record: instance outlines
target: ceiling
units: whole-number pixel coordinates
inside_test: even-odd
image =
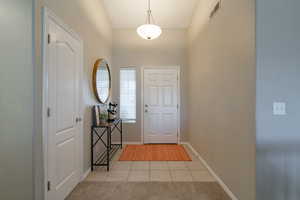
[[[163,28],[186,28],[190,25],[194,11],[197,5],[200,0],[151,0],[151,9],[156,23]],[[110,18],[112,23],[112,28],[135,28],[140,25],[146,22],[147,0],[102,0]]]

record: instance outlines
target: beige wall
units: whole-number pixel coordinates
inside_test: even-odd
[[[113,32],[113,67],[116,71],[113,75],[113,82],[114,92],[113,99],[118,102],[119,90],[119,76],[118,69],[121,67],[127,67],[131,66],[136,67],[137,71],[137,122],[133,124],[124,124],[124,140],[130,142],[141,142],[141,75],[141,66],[181,66],[181,136],[182,140],[186,140],[186,105],[187,98],[186,97],[186,77],[187,73],[186,54],[186,30],[180,29],[163,30],[162,34],[158,39],[151,41],[144,40],[138,36],[135,30],[131,29],[124,29],[120,30],[116,29]]]
[[[217,14],[211,21],[207,22],[203,21],[203,18],[195,18],[189,31],[189,50],[188,97],[188,124],[189,140],[194,147],[229,188],[240,200],[255,200],[255,78],[255,1],[243,0],[228,0],[222,2],[221,8]]]
[[[97,58],[106,58],[111,65],[112,55],[112,31],[110,22],[100,0],[36,0],[36,7],[36,46],[37,50],[36,54],[37,60],[37,72],[36,77],[37,81],[37,102],[36,107],[38,119],[37,122],[38,126],[36,128],[38,133],[35,142],[35,146],[36,152],[41,152],[42,147],[41,128],[42,87],[42,79],[41,48],[42,15],[41,17],[42,6],[46,6],[56,14],[60,18],[82,38],[84,45],[84,58],[83,81],[83,92],[82,94],[84,105],[84,170],[87,170],[90,166],[90,131],[91,119],[90,106],[97,103],[92,92],[91,81],[92,67]],[[43,189],[39,188],[40,182],[40,175],[43,174],[41,166],[36,169],[37,176],[36,177],[36,184],[37,188],[36,195],[41,196],[39,192]],[[36,153],[35,158],[37,163],[42,163],[42,157],[41,153]]]
[[[112,30],[100,0],[75,0],[71,2],[67,0],[36,0],[36,37],[37,59],[36,90],[37,94],[36,105],[37,116],[41,113],[42,76],[41,57],[41,7],[45,5],[56,13],[60,18],[80,35],[84,42],[84,83],[83,87],[84,109],[84,168],[88,170],[90,158],[90,125],[91,121],[90,106],[96,103],[91,88],[91,73],[94,62],[97,58],[106,58],[110,64],[112,70],[113,90],[113,100],[118,101],[119,82],[118,73],[120,67],[136,66],[138,71],[137,98],[137,124],[124,124],[124,141],[141,142],[141,137],[141,109],[140,66],[166,66],[179,65],[181,69],[181,126],[182,140],[189,140],[192,144],[228,186],[241,200],[254,200],[254,191],[255,129],[255,79],[254,36],[254,1],[240,0],[223,1],[222,9],[212,21],[202,28],[206,21],[200,16],[196,15],[188,34],[190,40],[188,56],[187,53],[187,31],[182,29],[175,29],[163,30],[162,36],[156,40],[148,41],[141,39],[134,30]],[[41,117],[37,117],[37,135],[35,139],[35,153],[41,151]],[[35,154],[36,162],[42,163],[42,153]],[[37,175],[43,174],[41,165],[36,170]],[[37,187],[36,196],[41,195],[42,188]],[[36,175],[36,186],[40,185],[39,179]]]

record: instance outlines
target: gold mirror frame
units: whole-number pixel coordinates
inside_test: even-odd
[[[109,66],[105,59],[98,59],[95,63],[94,65],[92,77],[92,83],[94,94],[96,98],[99,103],[104,104],[108,101],[111,95],[111,75]],[[109,82],[108,95],[104,102],[100,98],[100,94],[98,93],[97,84],[96,86],[97,78],[97,72],[99,67],[101,67],[101,63],[104,62],[105,62],[108,72],[109,78]]]

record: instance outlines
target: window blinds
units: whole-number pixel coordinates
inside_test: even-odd
[[[120,116],[123,120],[134,121],[136,120],[136,72],[135,68],[121,68],[120,71]]]

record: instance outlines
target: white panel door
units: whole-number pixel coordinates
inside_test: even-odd
[[[80,127],[78,118],[79,114],[79,79],[80,55],[80,43],[63,27],[57,24],[54,19],[48,19],[48,30],[51,39],[49,44],[47,44],[47,50],[46,61],[48,72],[48,104],[50,111],[48,121],[48,141],[47,150],[48,154],[47,167],[47,178],[49,182],[50,189],[47,194],[48,200],[63,200],[74,188],[79,182],[80,167],[79,160],[79,135]]]
[[[144,126],[144,143],[178,143],[178,80],[179,73],[177,69],[145,69],[144,72]]]

